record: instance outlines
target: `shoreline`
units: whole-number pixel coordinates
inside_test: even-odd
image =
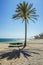
[[[18,47],[14,48],[16,47],[11,48],[7,47],[9,46],[9,41],[8,43],[4,42],[5,43],[0,43],[0,64],[5,65],[12,65],[10,64],[15,65],[43,65],[43,44],[39,43],[37,43],[36,44],[35,40],[33,41],[35,42],[34,44],[33,42],[32,44],[33,40],[32,40],[31,39],[30,44],[28,40],[27,45],[25,49],[28,49],[28,52],[24,52],[27,53],[28,53],[27,56],[28,54],[27,58],[28,56],[28,59],[24,57],[27,57],[23,55],[23,52],[22,54],[20,50],[20,55],[21,53],[20,58],[19,58],[15,56],[18,54],[19,48]],[[13,58],[11,60],[10,56],[11,57]],[[9,60],[6,58],[10,58]],[[3,57],[1,60],[2,55]],[[28,55],[29,54],[30,54],[30,56]],[[15,55],[15,53],[16,53],[16,54]],[[16,60],[15,58],[16,57]]]

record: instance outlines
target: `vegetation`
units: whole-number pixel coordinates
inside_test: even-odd
[[[36,36],[33,37],[36,39],[43,39],[43,33],[40,34]]]
[[[33,37],[36,39],[39,39],[39,36],[37,35]]]
[[[27,38],[27,26],[28,20],[30,20],[34,22],[34,24],[36,19],[37,21],[37,16],[39,15],[36,15],[36,10],[37,9],[33,8],[33,4],[29,4],[24,1],[25,2],[17,4],[16,13],[17,14],[14,14],[12,18],[15,19],[22,19],[23,22],[24,20],[25,26],[25,37],[24,48],[26,46]]]

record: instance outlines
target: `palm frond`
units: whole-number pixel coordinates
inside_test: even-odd
[[[24,22],[25,19],[27,19],[26,21],[28,22],[28,19],[29,19],[33,20],[31,21],[37,20],[38,15],[36,15],[36,10],[37,9],[33,8],[33,4],[29,4],[24,1],[25,2],[17,4],[17,6],[16,11],[15,9],[16,14],[14,14],[12,18],[15,19],[22,18]]]
[[[33,21],[34,24],[36,22],[31,18],[29,17],[28,16],[29,20]]]
[[[38,17],[40,15],[35,15],[37,14],[33,15],[30,16],[34,17]]]
[[[31,18],[35,20],[39,20],[37,19],[38,15],[30,15]]]
[[[22,20],[22,24],[24,21],[24,17]]]
[[[28,9],[29,11],[33,6],[33,4],[29,4]]]
[[[12,18],[14,19],[20,16],[20,13],[16,14],[14,14]]]

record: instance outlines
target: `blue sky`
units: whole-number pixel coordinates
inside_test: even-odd
[[[16,5],[20,3],[20,2],[23,3],[21,2],[25,1],[29,3],[33,3],[33,8],[34,6],[37,10],[37,14],[39,15],[38,20],[38,22],[37,20],[35,24],[31,21],[29,21],[29,24],[27,26],[27,31],[28,29],[27,34],[28,39],[29,38],[40,33],[43,33],[43,0],[4,0],[0,0],[0,38],[24,38],[24,32],[25,34],[24,29],[24,23],[22,23],[22,20],[14,20],[12,19],[12,15],[15,13]]]

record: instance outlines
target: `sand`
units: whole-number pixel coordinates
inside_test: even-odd
[[[8,47],[9,46],[9,43],[0,43],[0,65],[43,65],[43,40],[32,40],[27,42],[27,45],[26,48],[21,50],[21,49],[19,49],[18,47],[14,47],[12,48],[12,47]],[[10,58],[12,56],[12,58]],[[9,60],[8,58],[10,58]],[[18,53],[18,52],[20,52]],[[20,55],[18,56],[18,55]],[[13,52],[12,51],[13,51]],[[16,52],[16,53],[15,53]],[[20,53],[20,54],[19,54]],[[16,55],[15,54],[16,54]],[[20,56],[20,57],[19,56]],[[2,58],[3,57],[3,58]]]

